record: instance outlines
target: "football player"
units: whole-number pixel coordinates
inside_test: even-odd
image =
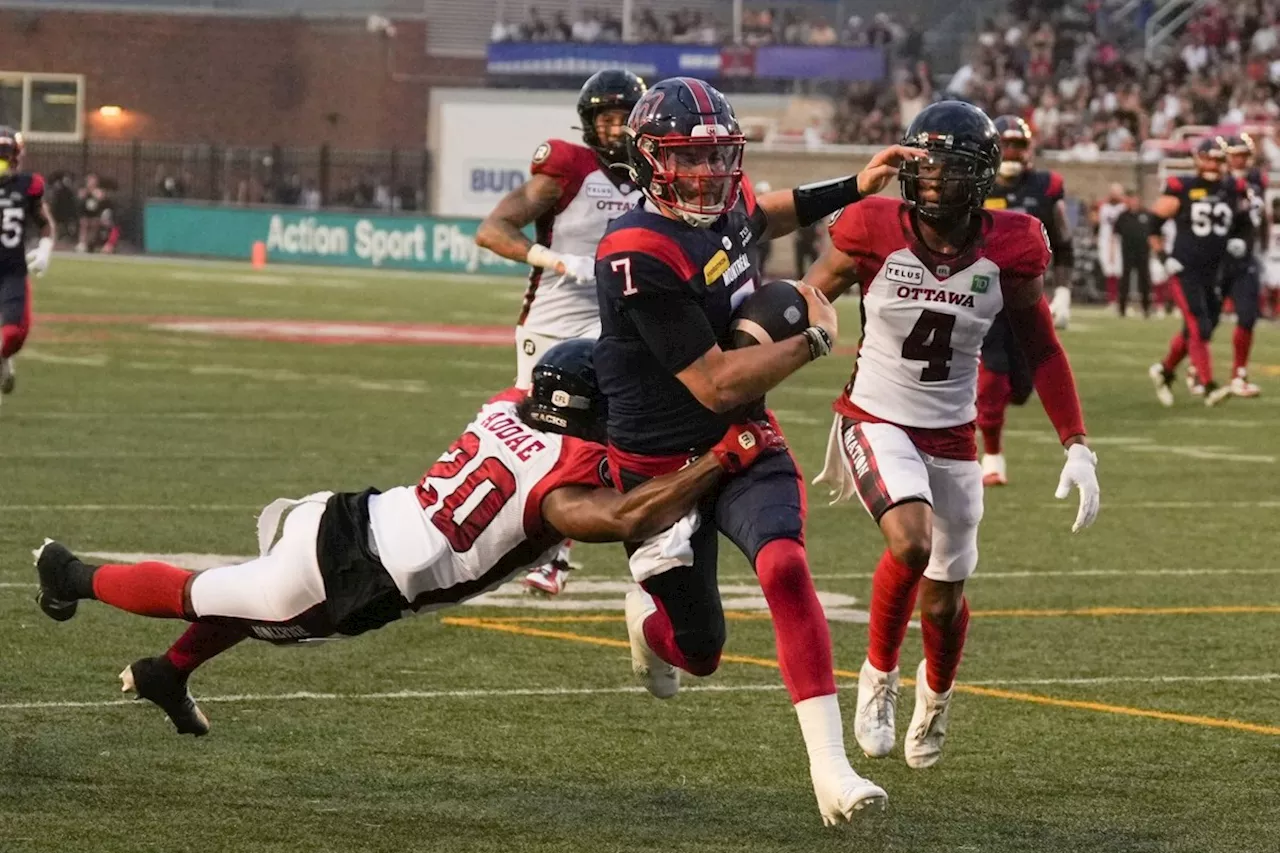
[[[1053,253],[1052,271],[1054,291],[1050,306],[1057,328],[1065,329],[1069,322],[1074,251],[1064,205],[1064,181],[1058,172],[1032,169],[1033,137],[1030,126],[1020,117],[1006,114],[993,121],[1000,138],[1002,156],[994,187],[984,204],[989,209],[1022,211],[1038,218],[1045,226]],[[982,345],[982,359],[979,367],[977,424],[982,434],[984,451],[981,462],[984,486],[1007,485],[1007,467],[1002,451],[1002,435],[1006,409],[1010,404],[1021,405],[1029,398],[1032,388],[1030,372],[1014,339],[1006,317],[1002,312],[995,319]]]
[[[282,643],[365,633],[407,615],[454,605],[488,591],[542,559],[567,536],[586,541],[617,541],[647,537],[685,517],[725,471],[738,473],[766,454],[785,452],[785,445],[768,423],[732,427],[694,463],[624,495],[611,486],[603,447],[605,403],[596,386],[590,341],[569,341],[548,350],[533,371],[531,391],[508,391],[487,402],[464,432],[414,486],[349,493],[319,493],[294,501],[278,500],[264,510],[258,525],[261,557],[250,562],[196,573],[160,562],[95,566],[84,563],[59,543],[48,540],[36,554],[40,608],[59,622],[74,617],[79,599],[94,599],[131,613],[194,623],[164,655],[139,659],[120,673],[125,689],[160,706],[182,734],[206,735],[210,725],[188,690],[188,677],[199,665],[248,637]],[[288,510],[282,533],[273,546],[279,519]]]
[[[595,354],[601,389],[609,401],[609,459],[620,489],[631,490],[649,478],[676,470],[712,444],[741,411],[770,422],[762,395],[808,362],[830,353],[837,332],[835,311],[815,289],[804,287],[810,326],[791,338],[742,349],[728,349],[732,313],[760,282],[751,251],[761,241],[785,235],[885,186],[911,151],[898,146],[879,153],[860,175],[757,195],[741,169],[745,140],[729,102],[715,88],[695,78],[672,78],[650,88],[628,120],[629,162],[644,202],[611,224],[596,253],[602,330]],[[857,811],[884,808],[886,792],[854,772],[845,753],[828,627],[810,577],[804,543],[805,495],[802,478],[790,454],[775,454],[711,492],[698,508],[703,523],[694,532],[671,529],[649,540],[633,539],[628,545],[631,572],[640,587],[627,595],[626,614],[634,670],[652,694],[663,699],[678,691],[680,670],[704,677],[718,669],[725,637],[725,621],[716,580],[718,531],[736,545],[754,567],[773,619],[780,669],[800,722],[820,811],[825,824],[849,821]]]
[[[854,735],[867,756],[884,757],[895,747],[899,651],[919,593],[924,657],[916,673],[915,706],[904,744],[905,761],[912,768],[928,768],[939,760],[947,732],[953,685],[966,637],[969,614],[963,586],[978,564],[978,525],[983,513],[982,469],[977,460],[975,425],[980,346],[997,314],[1004,312],[1029,366],[1034,386],[1064,448],[1066,459],[1055,494],[1064,499],[1075,486],[1081,494],[1073,531],[1090,526],[1100,506],[1095,456],[1086,443],[1083,416],[1068,360],[1058,341],[1043,288],[1052,253],[1044,222],[1020,212],[984,209],[1001,163],[1000,133],[981,110],[963,101],[942,101],[923,109],[909,127],[902,143],[929,151],[929,159],[905,163],[900,173],[902,200],[872,197],[844,210],[831,225],[832,245],[805,278],[832,299],[855,287],[861,291],[864,331],[852,377],[837,401],[825,468],[817,481],[830,483],[837,501],[857,494],[887,543],[873,576],[869,649],[859,677]]]
[[[528,390],[533,366],[546,348],[565,339],[598,337],[600,325],[596,293],[594,263],[595,250],[609,222],[633,208],[640,195],[623,168],[626,158],[623,130],[631,110],[646,90],[642,79],[626,70],[603,70],[589,78],[580,91],[577,104],[584,145],[553,139],[540,144],[533,154],[530,180],[504,197],[478,228],[475,242],[503,257],[530,264],[529,282],[516,327],[517,388]],[[570,553],[568,543],[548,563],[531,571],[524,580],[527,591],[544,595],[560,594],[568,579]],[[521,230],[531,223],[536,227],[533,241]]]
[[[1236,325],[1233,335],[1233,363],[1230,384],[1233,395],[1246,398],[1257,397],[1261,390],[1248,380],[1248,365],[1253,339],[1253,331],[1259,316],[1263,259],[1268,247],[1270,225],[1266,205],[1267,176],[1254,163],[1254,143],[1247,133],[1225,139],[1227,164],[1231,177],[1244,180],[1249,189],[1254,243],[1243,257],[1227,256],[1222,273],[1222,297],[1231,299],[1235,307]]]
[[[1115,231],[1115,222],[1127,209],[1123,185],[1114,182],[1109,188],[1107,198],[1102,201],[1097,208],[1098,226],[1097,247],[1100,266],[1105,279],[1106,299],[1108,307],[1118,312],[1118,296],[1121,277],[1123,273],[1123,261],[1119,239]]]
[[[1216,285],[1225,257],[1245,258],[1253,233],[1250,194],[1246,180],[1227,175],[1225,146],[1221,138],[1207,137],[1196,146],[1194,175],[1170,176],[1152,208],[1151,250],[1168,273],[1168,287],[1183,316],[1185,326],[1173,336],[1165,359],[1149,367],[1149,375],[1161,405],[1173,406],[1172,384],[1177,366],[1189,355],[1207,406],[1217,406],[1232,394],[1231,384],[1218,385],[1213,378],[1209,340],[1221,314],[1221,297]],[[1171,252],[1165,252],[1163,230],[1165,221],[1173,218],[1176,231]]]
[[[0,126],[0,247],[0,395],[8,395],[14,390],[16,382],[13,360],[22,347],[30,331],[31,321],[30,272],[41,277],[49,266],[54,240],[54,222],[44,195],[45,183],[40,174],[24,171],[21,167],[24,145],[22,135],[11,128]],[[36,246],[28,252],[27,245],[33,235],[37,236]]]

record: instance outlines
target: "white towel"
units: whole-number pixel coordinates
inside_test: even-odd
[[[326,503],[334,492],[326,491],[311,494],[298,499],[280,498],[273,501],[262,510],[257,519],[258,542],[261,556],[266,556],[274,543],[281,521],[286,511],[304,503]]]
[[[695,509],[671,527],[644,542],[630,557],[629,566],[634,580],[638,583],[680,566],[693,566],[694,556],[691,539],[700,526],[700,517]]]
[[[812,481],[814,485],[827,483],[832,499],[828,505],[833,505],[839,502],[853,497],[856,492],[856,481],[848,460],[842,448],[842,436],[841,432],[842,416],[837,413],[834,417],[824,459],[824,468]]]

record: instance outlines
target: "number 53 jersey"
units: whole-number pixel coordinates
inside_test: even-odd
[[[872,196],[846,208],[835,217],[830,229],[832,245],[855,260],[861,291],[862,334],[853,375],[834,408],[853,420],[890,423],[909,429],[922,451],[951,458],[972,458],[978,370],[982,340],[1010,294],[1043,275],[1051,258],[1047,235],[1040,220],[1018,211],[981,210],[979,232],[968,251],[951,257],[927,250],[913,226],[906,206],[896,199]]]
[[[394,488],[369,498],[369,527],[377,557],[413,611],[455,604],[501,584],[514,573],[539,563],[564,537],[543,521],[541,502],[551,491],[566,486],[609,487],[605,447],[569,436],[544,432],[526,424],[517,413],[523,393],[512,390],[490,400],[454,443],[424,475],[416,486]]]

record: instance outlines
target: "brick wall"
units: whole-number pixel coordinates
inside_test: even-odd
[[[141,139],[164,142],[209,142],[224,145],[317,145],[327,142],[337,148],[423,148],[425,132],[428,57],[424,54],[425,22],[397,21],[394,41],[367,32],[363,20],[107,12],[27,11],[0,10],[0,67],[7,71],[79,73],[85,75],[86,135],[92,139]],[[126,114],[114,120],[97,114],[97,107],[108,104],[124,106]]]

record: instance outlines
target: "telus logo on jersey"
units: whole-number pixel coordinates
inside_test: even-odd
[[[885,268],[885,274],[888,281],[906,284],[923,284],[924,271],[922,267],[894,262],[888,262]]]

